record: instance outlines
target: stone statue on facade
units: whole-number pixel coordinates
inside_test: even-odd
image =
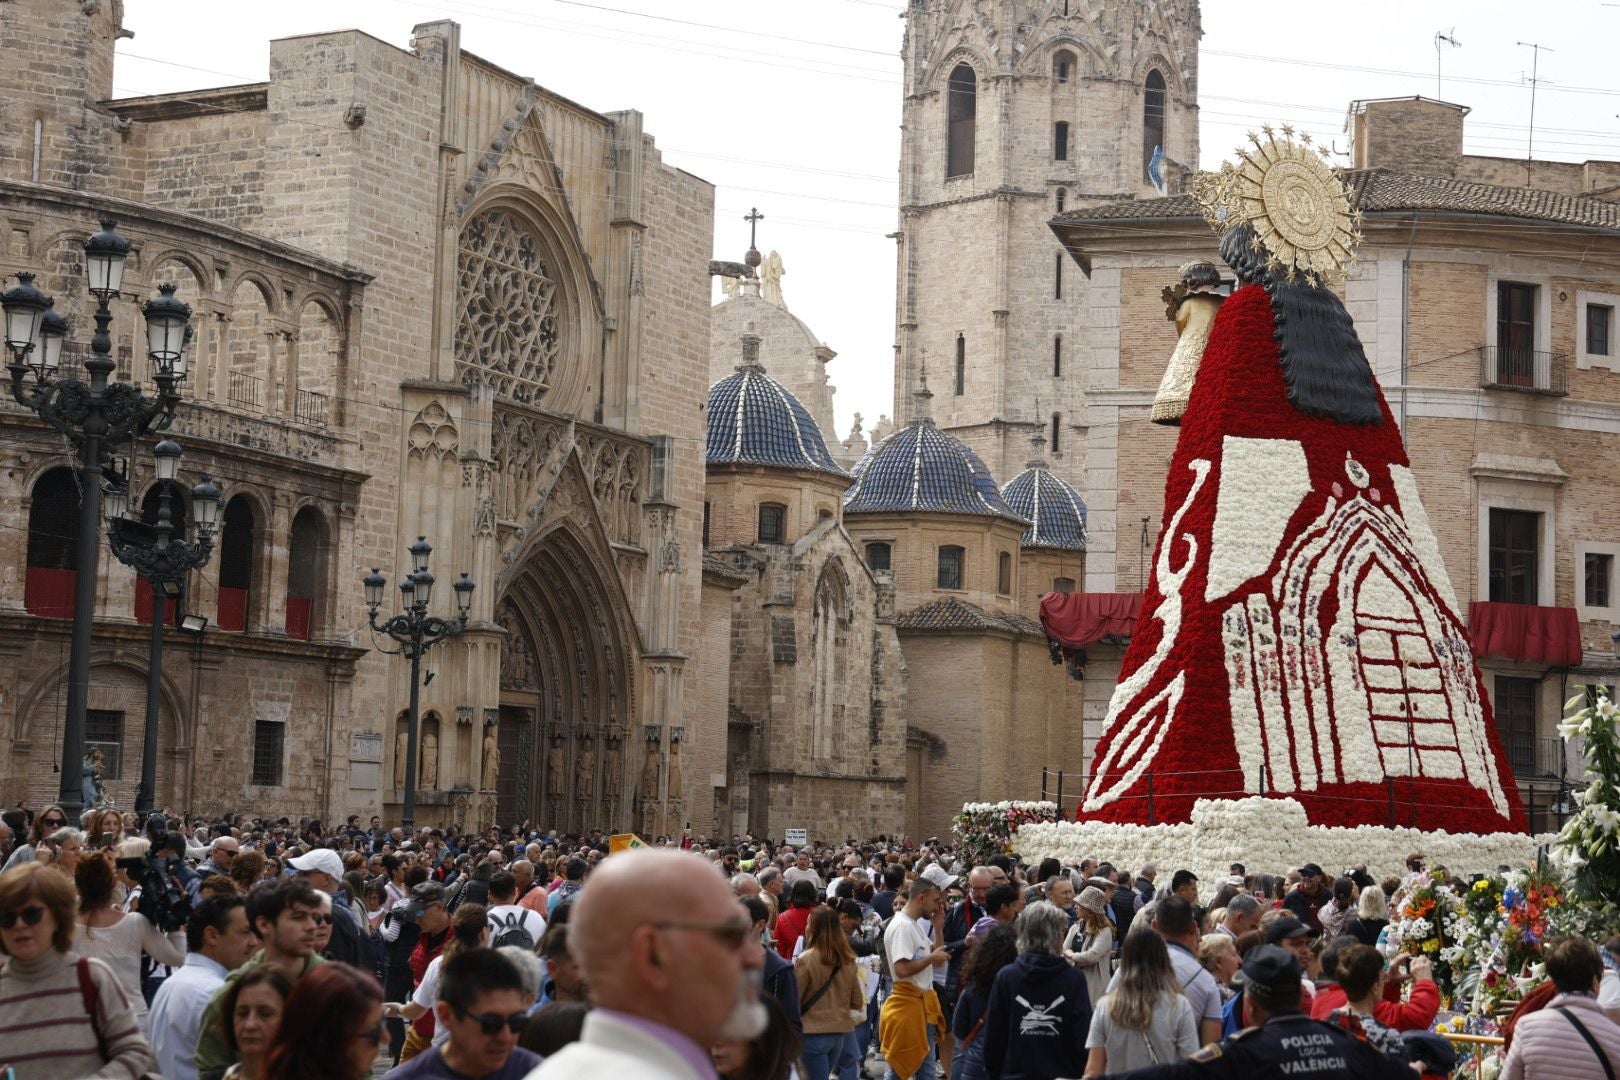
[[[429,731],[421,737],[420,788],[426,790],[436,790],[439,758],[439,741],[436,733]]]
[[[774,249],[765,259],[759,271],[763,299],[777,306],[785,308],[780,279],[786,274],[781,255]]]
[[[655,737],[647,739],[646,754],[641,772],[638,792],[640,798],[647,802],[656,801],[658,794],[659,766],[659,740]]]
[[[593,738],[587,735],[581,741],[576,768],[576,795],[586,799],[594,793],[595,752]]]
[[[480,789],[486,791],[495,790],[499,769],[500,754],[498,749],[497,730],[493,724],[485,727],[482,743],[482,765]]]
[[[683,769],[680,757],[681,739],[672,739],[670,747],[668,769],[667,797],[673,802],[683,797],[684,781]]]
[[[409,759],[409,739],[408,730],[402,727],[396,737],[396,750],[394,766],[394,789],[403,790],[405,786],[407,767]]]
[[[558,734],[552,734],[547,759],[547,791],[553,797],[559,797],[564,793],[566,786],[566,768],[564,758],[564,738]]]
[[[603,792],[605,797],[610,800],[618,799],[622,789],[622,773],[623,767],[621,741],[617,736],[609,736],[605,744],[604,759]]]

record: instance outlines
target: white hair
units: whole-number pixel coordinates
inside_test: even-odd
[[[507,958],[519,972],[526,996],[531,999],[537,999],[540,993],[542,973],[541,962],[534,952],[517,945],[506,945],[498,948],[497,952]]]

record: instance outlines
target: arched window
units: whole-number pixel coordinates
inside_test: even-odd
[[[845,722],[850,623],[847,580],[839,563],[835,560],[828,563],[817,586],[813,611],[813,665],[812,753],[816,763],[830,763],[837,755]]]
[[[1142,153],[1144,178],[1150,179],[1147,170],[1156,150],[1163,147],[1165,131],[1167,98],[1165,81],[1158,69],[1152,69],[1146,77],[1143,98],[1143,130]]]
[[[1009,552],[1001,551],[998,558],[997,592],[1001,595],[1012,595],[1012,557]]]
[[[1053,135],[1053,158],[1057,161],[1068,161],[1069,145],[1069,136],[1070,126],[1067,121],[1059,121],[1054,124]]]
[[[891,544],[887,542],[872,542],[865,545],[866,559],[869,568],[873,571],[886,571],[891,570],[892,550]]]
[[[285,612],[285,629],[288,637],[297,640],[310,640],[312,627],[319,625],[315,610],[316,598],[322,594],[326,563],[324,522],[315,507],[304,507],[293,519],[289,539],[287,589]]]
[[[1053,64],[1053,73],[1055,81],[1060,84],[1066,84],[1070,80],[1074,64],[1074,55],[1067,51],[1061,51],[1055,54]]]
[[[1055,199],[1055,212],[1060,214],[1064,212],[1066,204],[1066,189],[1061,187],[1057,189]]]
[[[1052,377],[1060,377],[1062,373],[1063,343],[1062,334],[1054,335],[1052,357]]]
[[[246,630],[252,584],[256,525],[252,506],[244,496],[239,495],[229,500],[224,510],[219,549],[219,593],[216,623],[220,630],[241,631]]]
[[[954,390],[955,396],[963,396],[965,389],[965,337],[962,333],[958,333],[955,343],[955,367]]]
[[[1058,454],[1061,450],[1060,440],[1061,434],[1061,413],[1053,413],[1051,419],[1051,427],[1050,442],[1053,454]]]
[[[1058,577],[1053,580],[1052,591],[1058,593],[1065,594],[1069,594],[1074,591],[1075,583],[1074,579],[1067,577]]]
[[[785,529],[786,508],[783,504],[765,503],[759,505],[757,541],[762,544],[785,544],[786,527]]]
[[[1063,299],[1063,269],[1064,253],[1060,251],[1055,254],[1054,271],[1054,299]]]
[[[274,380],[274,360],[270,343],[271,315],[266,295],[254,281],[243,279],[233,294],[227,335],[226,400],[230,405],[260,412],[271,406]]]
[[[172,481],[167,483],[173,539],[184,537],[187,523],[188,499],[183,487]],[[152,586],[144,576],[135,575],[134,612],[136,621],[144,625],[150,625],[153,617],[154,602]],[[164,484],[158,483],[153,485],[142,498],[140,519],[145,525],[153,526],[157,523]],[[170,592],[165,605],[165,625],[179,627],[182,612],[179,597]]]
[[[78,486],[72,468],[62,467],[45,472],[34,486],[29,509],[25,589],[25,609],[32,614],[49,618],[72,618],[76,580],[76,552],[80,506]]]
[[[963,588],[964,547],[944,544],[938,550],[937,588],[958,590]]]
[[[974,171],[976,104],[976,75],[972,67],[962,62],[951,73],[948,82],[947,178],[969,175]]]

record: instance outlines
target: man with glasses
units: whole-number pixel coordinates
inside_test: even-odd
[[[511,961],[490,948],[468,949],[441,964],[437,1001],[433,1009],[439,1029],[448,1033],[447,1039],[386,1074],[385,1080],[516,1080],[541,1063],[540,1056],[515,1045],[528,1019],[522,976]]]
[[[753,1040],[765,1031],[770,1017],[760,998],[759,975],[764,960],[748,914],[741,909],[726,882],[701,856],[668,849],[641,849],[616,854],[603,861],[576,902],[569,926],[571,947],[580,962],[596,1005],[586,1018],[580,1040],[547,1059],[532,1076],[540,1080],[577,1080],[582,1077],[632,1077],[665,1080],[702,1080],[715,1076],[709,1049],[718,1042]]]
[[[200,901],[200,883],[208,877],[216,874],[228,876],[241,850],[239,840],[227,834],[217,837],[210,847],[207,859],[197,867],[195,878],[188,882],[188,891],[194,904]]]

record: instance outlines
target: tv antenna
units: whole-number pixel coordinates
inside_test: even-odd
[[[1538,74],[1539,52],[1544,51],[1552,52],[1556,51],[1537,43],[1529,43],[1520,41],[1516,43],[1521,47],[1530,47],[1533,51],[1532,71],[1528,81],[1532,90],[1530,110],[1529,131],[1527,147],[1527,160],[1531,160],[1533,156],[1534,119],[1536,92],[1539,83]]]
[[[1434,36],[1434,45],[1437,56],[1437,98],[1443,100],[1441,69],[1442,43],[1448,44],[1455,48],[1463,45],[1455,36],[1455,28],[1448,32],[1436,32]]]

